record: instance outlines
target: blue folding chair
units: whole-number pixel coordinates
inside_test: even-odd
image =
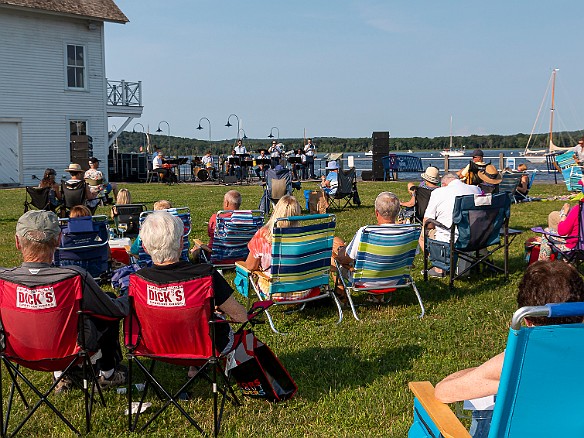
[[[578,166],[574,158],[574,151],[568,151],[564,153],[556,156],[556,162],[562,172],[563,177],[568,191],[581,191],[581,187],[578,183],[582,178],[583,174],[582,171],[582,167]]]
[[[216,218],[216,225],[213,238],[212,252],[209,259],[204,251],[200,252],[203,261],[211,263],[218,270],[231,269],[235,269],[235,262],[246,260],[249,253],[248,244],[259,228],[263,227],[264,217],[263,212],[259,210],[237,210],[233,211],[225,210],[217,211]],[[200,245],[203,242],[197,241],[195,242]]]
[[[503,273],[507,279],[508,273],[508,252],[510,244],[521,231],[508,228],[511,200],[506,192],[497,194],[456,196],[451,227],[447,227],[435,220],[427,219],[424,228],[425,243],[424,248],[424,281],[428,280],[428,262],[431,258],[433,265],[449,273],[450,280],[449,285],[453,289],[455,279],[462,277],[472,269],[482,264],[492,271]],[[450,232],[450,242],[439,241],[428,238],[426,230],[431,223]],[[503,267],[496,265],[491,259],[492,254],[501,249],[504,253]],[[457,271],[458,259],[466,261],[466,267]]]
[[[581,377],[584,360],[584,323],[573,324],[521,327],[523,318],[541,316],[553,317],[584,316],[584,303],[564,303],[533,307],[523,307],[514,313],[509,333],[503,367],[488,438],[521,437],[584,437],[584,417],[582,413],[582,395],[584,388]],[[409,386],[414,394],[414,420],[408,434],[408,438],[435,437],[471,437],[448,406],[435,399],[433,385],[429,382],[410,382]]]
[[[240,262],[236,263],[236,275],[235,284],[236,288],[244,297],[248,297],[250,285],[260,300],[270,299],[277,305],[304,304],[308,302],[325,298],[331,298],[337,306],[340,324],[343,315],[340,303],[329,285],[330,267],[336,219],[331,213],[321,215],[297,216],[278,219],[273,229],[272,246],[272,264],[269,272],[259,271],[250,272]],[[275,327],[270,313],[265,311],[271,327],[274,332],[279,333]],[[285,221],[291,225],[287,227],[279,226]]]
[[[355,319],[359,320],[351,294],[360,292],[377,293],[392,292],[397,288],[411,287],[415,293],[422,311],[420,317],[424,316],[425,310],[421,298],[411,274],[411,268],[416,252],[421,225],[392,225],[380,226],[376,225],[368,226],[363,229],[355,262],[354,270],[349,272],[349,278],[345,278],[342,266],[335,260],[339,278],[343,285]]]
[[[59,245],[55,251],[53,263],[57,266],[77,265],[85,269],[91,276],[97,280],[105,280],[110,271],[109,252],[108,241],[109,243],[109,232],[108,217],[104,215],[92,216],[72,218],[62,218],[58,220],[61,228],[61,235]]]
[[[189,237],[191,230],[191,220],[190,209],[187,207],[180,207],[178,208],[172,208],[159,211],[165,211],[180,218],[183,222],[184,226],[183,241],[183,247],[180,258],[182,260],[189,261],[189,250],[190,246]],[[145,251],[142,244],[140,244],[139,255],[137,263],[141,266],[143,266],[151,264],[151,258]],[[154,211],[147,211],[140,213],[140,227],[148,215],[154,213]]]

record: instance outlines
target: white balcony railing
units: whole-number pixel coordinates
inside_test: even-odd
[[[107,104],[115,106],[142,106],[142,92],[141,81],[137,82],[115,81],[107,80]]]

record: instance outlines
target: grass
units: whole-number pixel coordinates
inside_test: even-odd
[[[450,293],[445,280],[433,279],[425,284],[419,273],[423,258],[418,256],[414,276],[427,309],[426,317],[418,320],[419,308],[414,293],[407,289],[399,291],[388,306],[359,308],[361,322],[356,322],[347,309],[342,324],[336,325],[336,310],[328,303],[288,316],[275,311],[276,324],[287,336],[274,335],[267,325],[257,326],[256,333],[280,358],[300,387],[297,397],[277,405],[245,398],[243,407],[235,409],[229,406],[224,417],[222,434],[229,437],[250,436],[290,437],[367,436],[405,437],[410,424],[413,398],[407,387],[409,380],[430,380],[433,384],[446,375],[464,367],[476,366],[504,349],[510,319],[515,308],[515,295],[523,270],[523,241],[532,235],[529,227],[545,224],[550,211],[561,207],[562,201],[528,203],[512,206],[511,226],[525,231],[513,244],[510,251],[511,273],[507,281],[500,277],[474,277],[456,282],[456,289]],[[165,198],[171,200],[175,206],[190,206],[193,228],[191,237],[206,240],[206,221],[213,212],[220,209],[223,195],[229,188],[185,184],[171,187],[155,184],[121,184],[131,190],[134,201],[145,202],[150,209],[154,201]],[[373,201],[381,190],[392,190],[402,199],[407,199],[406,182],[359,183],[362,206],[337,213],[337,235],[348,241],[360,226],[374,222]],[[20,263],[13,236],[16,222],[22,211],[23,189],[1,190],[0,233],[0,266],[13,266]],[[92,436],[117,436],[126,432],[125,408],[126,398],[113,391],[107,393],[108,408],[95,410]],[[146,432],[148,436],[190,436],[194,433],[175,411],[171,410]],[[26,427],[22,435],[70,436],[67,430],[42,407],[39,417]],[[81,424],[80,393],[74,392],[55,398],[58,405],[71,414],[75,424]],[[201,398],[187,404],[208,429],[211,422],[210,398],[200,387]],[[242,186],[240,190],[244,199],[242,208],[257,208],[261,193],[258,186]],[[566,193],[563,185],[535,184],[532,195],[546,197]],[[166,377],[178,381],[186,375],[186,369],[167,366],[163,369]],[[109,209],[100,207],[97,214],[109,214]],[[297,192],[298,199],[304,206],[303,192]],[[45,373],[36,379],[50,379]]]

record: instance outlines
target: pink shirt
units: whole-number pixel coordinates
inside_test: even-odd
[[[271,241],[266,240],[265,235],[266,231],[265,227],[261,227],[255,234],[248,244],[248,249],[250,250],[250,254],[255,258],[260,260],[260,269],[264,270],[269,272],[272,263],[271,248]]]
[[[579,204],[571,208],[566,218],[558,224],[558,234],[562,236],[576,236],[566,240],[566,248],[572,249],[576,247],[578,240],[578,230],[580,210]]]

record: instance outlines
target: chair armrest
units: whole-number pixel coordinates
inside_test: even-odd
[[[236,267],[245,272],[249,275],[251,272],[245,265],[243,261],[236,261],[235,263]]]
[[[464,437],[470,438],[470,435],[466,429],[448,406],[435,398],[433,385],[427,381],[421,382],[409,382],[408,386],[433,421],[435,425],[440,431],[442,436],[455,438]]]
[[[452,227],[447,227],[438,221],[437,220],[428,218],[425,222],[424,224],[424,228],[426,228],[426,224],[432,224],[438,227],[442,228],[446,230],[450,230],[451,228]]]

